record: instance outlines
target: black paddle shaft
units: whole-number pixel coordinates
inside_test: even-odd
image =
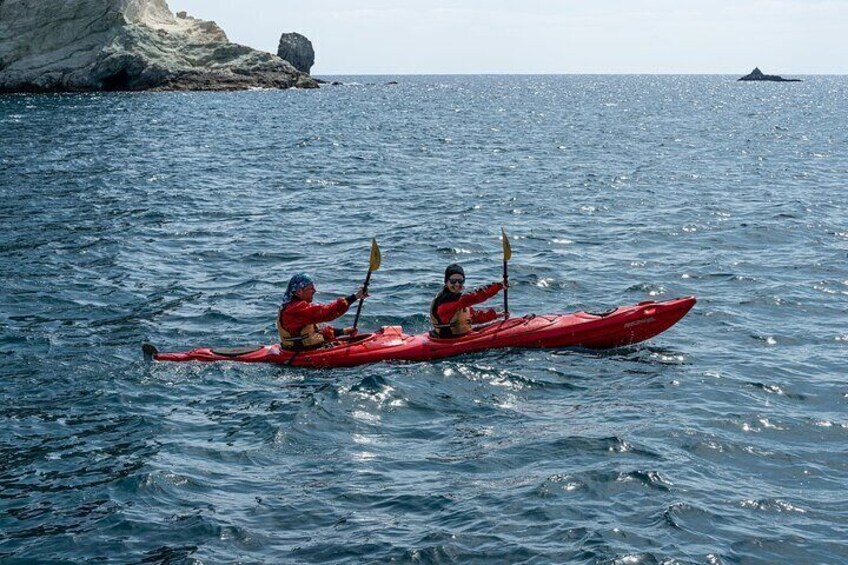
[[[357,327],[364,300],[364,297],[359,300],[359,302],[353,326],[354,331]],[[369,270],[366,276],[366,278],[364,283],[363,288],[366,293],[369,285],[372,272],[373,271]]]
[[[503,263],[503,273],[504,295],[504,309],[505,315],[509,315],[508,298],[508,261],[505,260]]]

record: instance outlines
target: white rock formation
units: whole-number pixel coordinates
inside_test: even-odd
[[[224,31],[213,22],[202,21],[188,16],[183,12],[174,17],[164,0],[0,0],[0,91],[183,90],[225,90],[255,87],[316,87],[315,81],[276,55],[229,42]]]

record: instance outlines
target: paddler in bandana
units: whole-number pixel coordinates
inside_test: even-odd
[[[329,326],[319,326],[318,324],[329,322],[345,314],[353,303],[368,296],[367,292],[362,288],[352,295],[339,298],[328,304],[312,304],[315,291],[315,286],[311,277],[304,273],[293,275],[289,282],[277,315],[276,323],[282,348],[290,350],[305,350],[317,348],[343,335],[354,335],[353,328],[340,329]]]
[[[457,264],[451,264],[446,269],[444,277],[444,287],[431,303],[430,314],[433,329],[430,334],[433,337],[449,339],[470,333],[473,324],[480,324],[492,321],[504,315],[497,313],[494,309],[474,310],[471,306],[481,303],[491,298],[500,292],[504,287],[502,282],[496,282],[480,288],[466,294],[461,293],[465,283],[465,276],[463,268]]]

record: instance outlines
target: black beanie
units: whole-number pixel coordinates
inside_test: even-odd
[[[444,281],[447,282],[450,277],[455,274],[459,274],[465,277],[464,269],[458,264],[451,264],[446,268],[445,272]]]

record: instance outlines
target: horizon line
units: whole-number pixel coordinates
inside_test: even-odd
[[[608,72],[604,71],[592,72],[529,72],[525,73],[513,72],[499,72],[445,72],[441,73],[425,72],[332,72],[308,73],[311,77],[332,76],[573,76],[577,75],[592,76],[604,75],[617,76],[737,76],[741,77],[749,74],[729,73],[725,72],[719,73],[700,73],[648,72]],[[779,75],[785,78],[789,76],[848,76],[848,73],[808,73],[804,74],[794,73],[787,73]]]

